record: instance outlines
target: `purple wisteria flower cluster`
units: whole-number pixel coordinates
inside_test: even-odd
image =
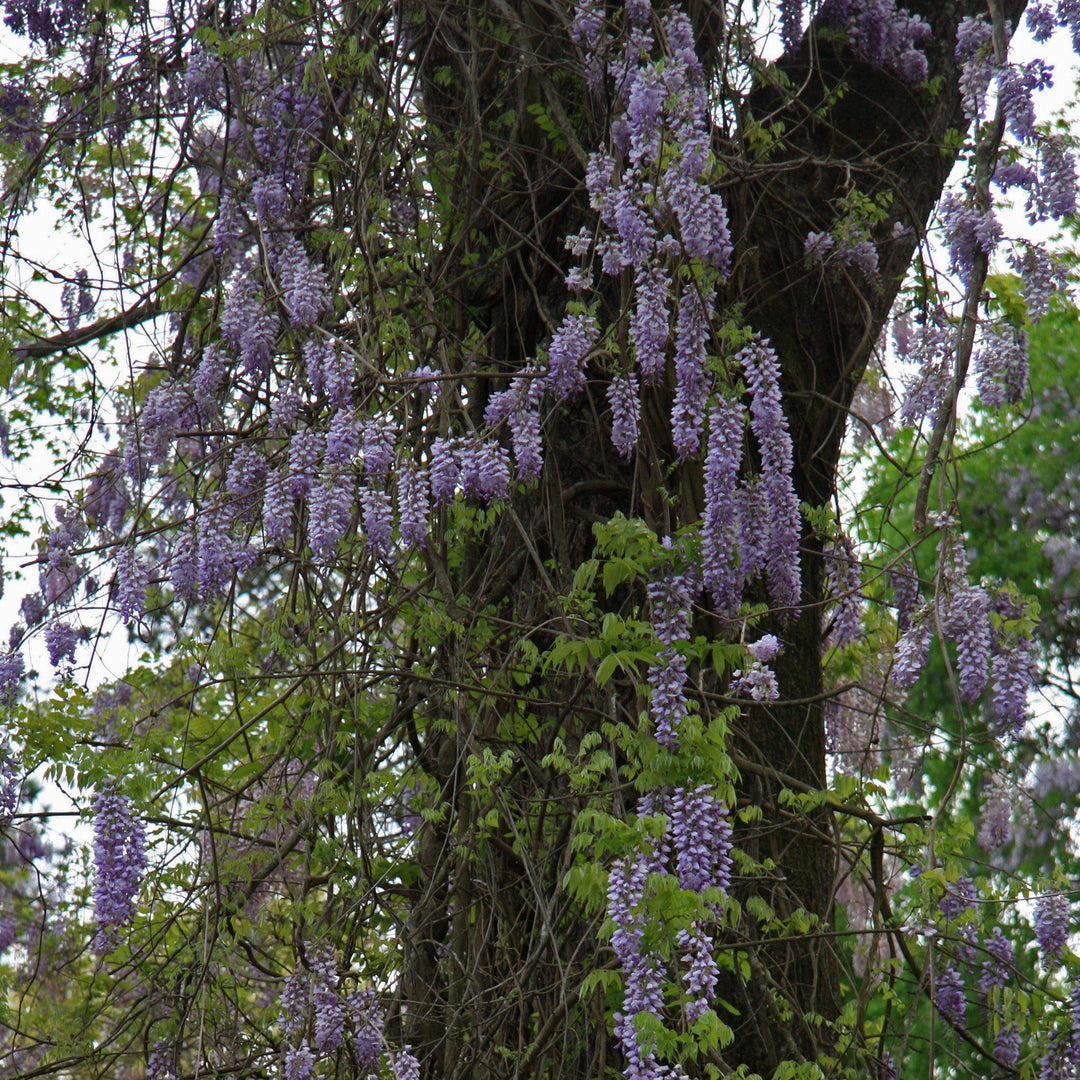
[[[1061,962],[1062,953],[1068,937],[1071,919],[1071,906],[1068,898],[1062,891],[1042,894],[1036,902],[1035,921],[1035,934],[1041,953],[1043,965],[1048,971]]]
[[[145,830],[142,821],[132,813],[128,799],[109,787],[96,794],[93,801],[94,854],[94,875],[93,896],[98,929],[94,945],[99,952],[108,952],[115,946],[118,930],[133,918],[136,910],[136,897],[145,872]]]
[[[384,1056],[385,1015],[373,989],[358,989],[343,995],[332,949],[324,946],[313,954],[309,972],[299,968],[286,979],[279,996],[279,1022],[285,1037],[282,1074],[287,1080],[311,1080],[320,1062],[333,1058],[341,1049],[348,1033],[352,1032],[352,1046],[362,1075],[373,1077],[379,1074],[379,1065]],[[386,1051],[385,1059],[394,1080],[419,1080],[419,1063],[408,1045],[397,1051]]]
[[[1003,193],[1015,189],[1027,194],[1026,210],[1031,223],[1060,219],[1076,211],[1077,174],[1074,148],[1064,135],[1037,126],[1034,95],[1052,85],[1052,68],[1040,59],[1021,65],[999,61],[995,54],[991,24],[984,16],[966,18],[959,24],[955,55],[961,66],[960,86],[966,114],[980,124],[991,114],[991,88],[996,87],[996,106],[1004,121],[1005,133],[1012,139],[995,148],[998,156],[992,181]],[[963,193],[946,193],[939,206],[939,217],[949,252],[950,265],[965,286],[971,282],[977,257],[989,260],[999,247],[1004,231],[985,195],[970,185]],[[942,304],[923,320],[920,345],[908,359],[919,365],[918,375],[909,381],[902,416],[908,422],[917,423],[946,398],[961,320],[948,317]],[[974,362],[980,396],[992,408],[1020,401],[1026,389],[1028,365],[1025,327],[989,321],[981,326]],[[1017,244],[1009,261],[1020,275],[1029,320],[1036,323],[1046,312],[1049,298],[1063,283],[1051,257],[1032,244]],[[1071,5],[1060,5],[1056,17],[1075,30],[1076,20],[1064,13]],[[1039,16],[1031,25],[1046,28]]]
[[[828,629],[826,644],[831,647],[841,648],[858,640],[862,633],[862,598],[861,565],[850,538],[842,532],[825,547],[825,565],[831,599],[835,606]]]
[[[627,1062],[625,1073],[629,1080],[655,1080],[668,1074],[668,1067],[658,1063],[656,1047],[642,1037],[637,1020],[643,1013],[663,1022],[665,984],[670,977],[664,957],[644,947],[646,924],[645,904],[651,876],[673,876],[679,888],[702,897],[702,914],[677,931],[678,969],[688,1023],[696,1022],[709,1007],[719,975],[713,952],[713,929],[731,874],[731,831],[726,804],[710,785],[664,788],[642,796],[638,808],[638,820],[662,816],[662,832],[646,826],[639,849],[618,861],[609,873],[607,909],[614,928],[612,944],[624,976],[624,1003],[616,1018],[616,1034]],[[696,563],[678,568],[686,553],[665,540],[666,559],[651,576],[647,587],[658,644],[657,661],[649,671],[650,709],[657,740],[671,751],[678,751],[681,731],[689,712],[686,699],[687,661],[679,646],[690,638],[691,608],[704,586]],[[774,639],[762,639],[760,657],[770,661],[780,648]]]
[[[975,703],[990,683],[989,711],[1000,735],[1017,735],[1025,723],[1028,691],[1033,684],[1035,671],[1032,632],[1026,604],[1005,587],[992,590],[970,583],[966,551],[947,534],[942,541],[939,555],[943,562],[943,592],[935,610],[944,638],[955,646],[958,685],[962,702]],[[902,613],[906,624],[896,645],[892,681],[897,688],[906,689],[913,685],[926,660],[935,624],[934,611],[926,604],[914,614]]]
[[[906,8],[898,7],[894,0],[825,0],[818,13],[821,24],[844,29],[848,37],[851,48],[856,57],[876,68],[890,72],[905,83],[916,84],[923,82],[927,76],[927,58],[920,48],[932,37],[932,28],[920,16],[911,14]]]

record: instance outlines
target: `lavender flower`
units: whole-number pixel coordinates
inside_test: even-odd
[[[11,649],[0,656],[0,703],[11,704],[15,699],[19,684],[25,673],[25,665],[22,655],[15,649]]]
[[[1011,839],[1011,822],[1013,811],[1013,794],[1000,777],[994,776],[985,788],[985,800],[982,808],[980,826],[977,839],[980,845],[989,853],[999,852]]]
[[[1051,87],[1052,81],[1052,68],[1036,57],[1023,65],[1010,64],[1000,70],[998,78],[998,93],[1011,133],[1023,142],[1034,142],[1036,138],[1036,118],[1033,96],[1035,92]]]
[[[994,1047],[994,1055],[1007,1066],[1014,1067],[1017,1063],[1021,1046],[1021,1035],[1019,1026],[1015,1023],[1002,1026],[995,1038]]]
[[[684,641],[689,638],[689,612],[692,599],[690,582],[686,575],[661,572],[646,586],[652,610],[653,626],[661,645],[656,662],[649,670],[648,681],[651,688],[650,711],[654,721],[656,737],[661,744],[670,747],[675,745],[677,731],[688,710],[685,694],[687,675],[686,659],[675,648],[677,642]]]
[[[919,47],[932,38],[932,28],[922,18],[896,6],[895,0],[825,0],[818,16],[824,24],[843,27],[847,31],[854,55],[873,67],[891,72],[904,82],[915,85],[925,80],[927,73],[927,60]]]
[[[627,458],[631,456],[638,441],[640,414],[639,385],[633,373],[617,375],[609,384],[607,395],[612,412],[612,441],[621,457]]]
[[[314,1076],[315,1064],[315,1057],[305,1040],[298,1046],[287,1046],[285,1056],[284,1080],[310,1080]]]
[[[676,857],[677,874],[681,888],[697,892],[713,887],[726,890],[730,883],[730,848],[731,828],[727,820],[727,807],[704,786],[692,791],[678,787],[672,792],[669,819],[670,834]]]
[[[333,1054],[341,1044],[345,1020],[345,1004],[337,993],[338,980],[330,950],[326,949],[313,959],[312,968],[314,979],[314,1047],[319,1054]]]
[[[912,613],[922,602],[918,577],[910,561],[889,569],[889,580],[893,589],[897,611],[897,625],[902,634],[910,627]]]
[[[325,470],[349,467],[360,451],[360,427],[351,410],[341,408],[334,416],[327,434],[323,461]],[[382,441],[375,437],[371,443],[382,449]],[[366,459],[366,464],[374,464],[374,451],[372,457]],[[391,439],[389,450],[392,462],[393,444]],[[390,470],[387,464],[383,475],[378,479],[385,479],[385,474]],[[368,448],[368,441],[365,436],[365,452]],[[372,424],[367,429],[371,430]]]
[[[387,480],[394,462],[398,428],[393,420],[385,416],[377,416],[369,419],[364,428],[363,442],[364,464],[364,472],[370,479],[383,483]]]
[[[326,477],[313,487],[309,497],[308,524],[308,543],[315,558],[324,562],[329,560],[336,552],[340,541],[348,529],[352,515],[353,493],[352,483],[345,484],[333,477]]]
[[[505,450],[492,442],[482,442],[460,448],[458,454],[461,467],[460,478],[463,489],[467,497],[479,499],[488,504],[498,499],[506,498],[509,494],[510,475],[508,458]]]
[[[1029,217],[1059,220],[1076,212],[1077,177],[1075,156],[1062,136],[1053,135],[1040,140],[1039,181],[1034,201],[1029,204]]]
[[[763,340],[741,350],[737,358],[743,366],[751,394],[751,427],[757,439],[761,455],[762,473],[760,484],[767,514],[756,526],[765,533],[763,554],[769,593],[776,603],[797,609],[801,596],[801,571],[799,553],[800,527],[801,523],[799,501],[794,490],[792,476],[793,458],[792,443],[783,411],[779,380],[779,361],[767,342]]]
[[[51,665],[56,669],[70,670],[75,660],[75,648],[82,638],[80,631],[70,623],[54,621],[45,629],[45,640]]]
[[[279,320],[276,313],[266,307],[258,285],[253,276],[242,269],[235,278],[226,300],[220,324],[222,336],[236,349],[246,373],[261,377],[267,374],[279,331]]]
[[[349,1004],[353,1014],[354,1040],[353,1044],[361,1074],[370,1074],[376,1071],[382,1047],[382,1031],[384,1020],[382,1011],[379,1007],[373,989],[358,990],[350,997]]]
[[[802,0],[781,0],[780,11],[780,23],[782,44],[785,53],[792,53],[798,48],[802,35],[802,21],[803,17]]]
[[[1043,966],[1048,970],[1060,963],[1063,949],[1068,936],[1071,915],[1069,900],[1062,892],[1042,894],[1036,903],[1035,922],[1036,938],[1042,953]]]
[[[411,1047],[407,1044],[401,1051],[388,1054],[394,1080],[420,1080],[420,1068],[418,1060],[411,1052]]]
[[[999,407],[1006,404],[1015,404],[1022,399],[1028,380],[1028,356],[1027,337],[1024,332],[998,326],[988,330],[984,335],[981,349],[975,354],[975,366],[978,390],[984,404],[990,407]]]
[[[133,550],[126,549],[117,557],[116,580],[116,605],[122,619],[128,622],[141,616],[145,610],[149,575],[146,565]]]
[[[739,605],[742,589],[742,572],[737,563],[737,480],[742,461],[745,411],[742,405],[721,395],[717,399],[710,413],[708,445],[704,471],[705,506],[702,523],[702,567],[705,586],[711,597],[716,611],[725,618],[733,617]]]
[[[731,694],[746,696],[758,702],[773,702],[779,698],[779,688],[774,671],[759,660],[753,660],[748,668],[732,671]]]
[[[406,548],[423,548],[426,544],[428,528],[429,501],[427,476],[419,469],[411,464],[407,464],[398,472],[398,508],[401,538]]]
[[[431,492],[435,507],[440,507],[452,501],[459,481],[461,471],[458,449],[454,440],[436,438],[432,444],[430,474]]]
[[[94,880],[93,893],[98,931],[95,945],[99,952],[110,951],[118,928],[131,920],[135,913],[135,897],[141,884],[145,868],[144,828],[142,822],[132,814],[127,799],[109,787],[95,794],[93,802],[94,824]]]
[[[685,1011],[687,1023],[694,1023],[706,1010],[715,992],[719,971],[712,954],[713,942],[711,935],[701,926],[694,926],[691,930],[681,929],[676,932],[676,942],[682,951],[681,958],[683,965],[683,985],[688,999]]]
[[[706,353],[712,309],[712,296],[702,297],[691,283],[682,291],[676,327],[675,360],[676,386],[672,417],[673,441],[677,456],[683,461],[695,455],[699,448],[709,388]]]
[[[576,396],[585,386],[584,365],[589,352],[594,347],[599,336],[599,326],[595,317],[588,314],[566,315],[555,334],[549,348],[549,368],[547,380],[557,400],[561,401]]]
[[[1034,681],[1034,667],[1030,653],[1031,643],[1029,639],[1021,638],[1010,647],[994,653],[990,661],[991,693],[991,710],[997,721],[999,733],[1018,735],[1026,722],[1028,692]]]
[[[1053,35],[1055,20],[1055,13],[1051,4],[1046,0],[1035,0],[1028,5],[1025,13],[1028,26],[1034,40],[1040,43],[1046,42]]]
[[[363,517],[363,526],[367,539],[368,548],[375,557],[384,558],[389,554],[392,544],[392,509],[390,499],[386,492],[366,487],[361,489],[360,498]]]
[[[279,1015],[282,1028],[287,1038],[293,1039],[303,1027],[310,985],[307,976],[298,967],[286,980],[279,997]]]
[[[338,342],[322,337],[310,337],[304,346],[303,351],[308,378],[316,394],[325,393],[335,407],[343,408],[350,402],[354,372],[352,361],[344,352]]]
[[[982,972],[979,983],[979,990],[984,999],[988,997],[993,988],[1006,986],[1015,974],[1015,953],[1013,943],[1005,937],[1000,927],[995,926],[992,935],[983,943],[988,955],[982,965]]]
[[[638,268],[635,277],[635,307],[630,322],[630,340],[634,348],[642,379],[646,385],[657,385],[662,382],[669,331],[667,297],[671,282],[667,270],[661,265],[648,264]]]
[[[279,472],[269,479],[265,487],[262,511],[263,527],[267,544],[272,545],[283,545],[289,540],[292,530],[293,497],[289,490],[287,473]]]
[[[235,573],[236,546],[223,523],[220,508],[206,513],[199,520],[197,532],[197,575],[199,596],[205,600],[211,600],[224,595],[231,586]]]
[[[1080,981],[1076,981],[1075,976],[1071,994],[1071,1038],[1068,1053],[1069,1060],[1075,1072],[1080,1073]]]
[[[910,688],[914,683],[926,662],[932,633],[930,619],[925,618],[911,624],[898,640],[895,651],[891,680],[896,687],[902,690]]]
[[[954,589],[948,601],[942,620],[943,631],[956,643],[961,696],[964,701],[973,702],[980,696],[987,680],[987,668],[990,657],[991,635],[989,616],[989,597],[984,589],[966,584]]]
[[[301,329],[308,329],[315,325],[321,317],[333,309],[327,286],[325,271],[319,266],[313,265],[302,245],[295,237],[290,236],[284,241],[278,260],[277,271],[282,293],[282,299],[292,326]]]
[[[0,828],[5,828],[10,822],[18,808],[21,792],[21,783],[15,758],[8,751],[6,746],[0,744]]]
[[[996,68],[992,42],[992,28],[988,20],[982,17],[966,17],[958,23],[955,56],[961,63],[961,71],[959,83],[965,114],[970,119],[976,119],[984,113],[988,89]]]
[[[940,1013],[954,1027],[963,1028],[966,1024],[966,998],[960,974],[952,964],[945,964],[938,978],[935,987],[935,1002]]]
[[[947,193],[941,201],[939,211],[949,249],[951,266],[966,284],[971,280],[976,254],[980,251],[989,258],[1002,235],[1002,230],[992,210],[981,211],[965,203],[953,193]]]
[[[289,442],[289,448],[287,474],[287,488],[289,496],[293,498],[303,498],[309,493],[316,479],[318,461],[323,449],[323,440],[319,434],[309,429],[304,429],[293,434]]]
[[[841,648],[858,640],[862,633],[862,591],[860,565],[849,537],[841,533],[838,538],[830,543],[825,550],[825,567],[830,586],[831,597],[837,604],[828,641],[833,648]]]

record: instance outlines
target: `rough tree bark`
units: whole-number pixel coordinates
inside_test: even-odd
[[[725,300],[743,305],[748,323],[771,342],[780,357],[799,497],[815,507],[829,504],[836,493],[838,456],[854,392],[952,165],[964,126],[954,50],[958,21],[987,7],[968,3],[911,3],[935,31],[926,50],[935,91],[909,87],[811,35],[779,65],[791,90],[760,86],[742,105],[742,129],[716,135],[737,253]],[[421,748],[423,765],[441,784],[449,812],[443,824],[422,829],[402,991],[402,1035],[417,1048],[427,1076],[457,1080],[545,1074],[584,1078],[622,1067],[605,1028],[600,1000],[578,1000],[579,979],[600,958],[597,917],[576,910],[561,887],[578,800],[541,762],[557,735],[572,744],[613,709],[641,707],[601,693],[588,675],[549,680],[529,705],[530,738],[515,745],[516,761],[501,793],[530,832],[512,846],[488,843],[477,856],[478,815],[464,774],[467,755],[507,747],[505,698],[427,697],[422,708],[458,721],[452,732],[430,733]],[[459,343],[471,324],[483,330],[485,362],[508,374],[521,370],[548,338],[565,303],[563,238],[591,221],[581,187],[585,153],[602,143],[606,119],[582,89],[565,6],[525,0],[472,0],[407,8],[435,177],[456,217],[431,280],[440,282],[441,335]],[[463,630],[441,648],[447,684],[477,684],[475,629],[481,622],[501,628],[481,649],[486,670],[500,671],[528,628],[544,627],[535,640],[542,648],[566,624],[559,598],[593,548],[592,523],[622,511],[665,533],[700,516],[700,463],[672,482],[644,454],[628,469],[610,446],[604,390],[595,377],[583,399],[548,418],[544,478],[497,526],[497,537],[449,572],[432,554],[444,599]],[[829,929],[835,876],[834,826],[826,813],[792,818],[778,800],[788,777],[817,789],[826,785],[820,602],[824,584],[820,543],[808,529],[803,544],[803,606],[798,618],[774,624],[787,647],[777,663],[781,702],[743,717],[733,747],[747,763],[738,798],[762,806],[764,818],[736,839],[755,858],[777,864],[773,875],[735,883],[741,900],[756,891],[782,916],[803,908]],[[835,1020],[840,1007],[835,943],[826,934],[750,946],[751,980],[722,982],[719,994],[740,1011],[724,1062],[768,1075],[785,1056],[817,1057],[829,1041],[828,1028],[802,1022],[804,1013]],[[835,226],[845,194],[890,195],[893,212],[877,237],[881,275],[872,285],[855,272],[843,278],[807,267],[805,236]],[[650,448],[661,463],[673,461],[667,429],[670,402],[662,392],[646,403]],[[723,26],[720,4],[689,5],[706,66]],[[782,125],[779,144],[766,160],[755,161],[739,142],[751,122]],[[529,117],[528,106],[540,102],[564,129],[566,146],[557,152]],[[622,297],[614,287],[604,316],[618,318]],[[1015,25],[1025,5],[1009,0],[1004,14]],[[466,403],[479,425],[484,401]]]

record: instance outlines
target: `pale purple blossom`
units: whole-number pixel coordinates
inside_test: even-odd
[[[1059,964],[1069,931],[1071,918],[1070,904],[1067,896],[1060,892],[1042,894],[1037,900],[1035,915],[1035,928],[1036,938],[1041,952],[1043,965],[1047,970]]]
[[[294,433],[289,442],[287,470],[287,493],[293,498],[304,498],[311,489],[316,479],[319,459],[323,451],[323,437],[311,429],[304,429]]]
[[[921,17],[897,6],[894,0],[825,0],[819,11],[819,17],[824,24],[842,27],[847,32],[854,55],[871,66],[890,72],[906,83],[915,84],[925,81],[927,74],[927,58],[920,48],[932,38],[932,28]]]
[[[330,297],[325,272],[321,266],[313,263],[301,243],[291,235],[284,242],[278,258],[277,271],[282,297],[291,325],[299,329],[309,329],[333,309]]]
[[[929,650],[932,633],[932,622],[927,616],[911,623],[898,640],[895,649],[891,680],[898,689],[905,690],[912,686],[925,665]]]
[[[267,543],[271,545],[283,545],[288,541],[292,531],[293,496],[290,492],[286,473],[278,472],[269,478],[265,486],[262,510],[263,527]]]
[[[561,401],[576,396],[585,386],[584,368],[588,354],[595,345],[599,336],[599,326],[595,317],[588,314],[575,314],[566,316],[554,335],[549,348],[549,367],[547,381],[557,400]]]
[[[742,463],[745,411],[741,403],[718,394],[710,413],[707,451],[704,469],[705,504],[702,522],[702,567],[704,582],[718,614],[726,618],[733,617],[739,606],[743,581],[743,569],[738,565],[737,530],[738,507],[737,492],[738,473]]]
[[[75,661],[75,653],[76,647],[82,639],[82,635],[79,629],[70,623],[57,620],[47,626],[45,632],[45,641],[51,665],[56,669],[70,670]]]
[[[632,373],[619,374],[609,383],[607,394],[612,414],[612,441],[621,457],[627,458],[631,456],[638,441],[640,416],[640,392],[636,376]]]
[[[308,503],[308,542],[313,555],[320,561],[326,561],[336,553],[340,541],[348,530],[352,515],[353,499],[353,488],[351,483],[343,483],[339,478],[327,477],[315,484],[310,493]]]
[[[325,469],[348,468],[360,452],[360,427],[356,417],[350,409],[341,409],[334,415],[327,433],[323,461]],[[385,479],[385,475],[389,470],[388,466],[380,479]],[[391,461],[394,444],[390,443]],[[367,441],[365,437],[365,450],[367,450]],[[366,465],[369,459],[365,458]]]
[[[388,1053],[388,1056],[394,1080],[420,1080],[420,1066],[418,1060],[412,1053],[410,1045],[405,1045],[401,1051]]]
[[[461,469],[458,448],[454,440],[450,439],[436,438],[432,445],[430,461],[430,476],[432,500],[436,508],[446,505],[453,500],[460,477]]]
[[[125,623],[137,618],[145,612],[149,575],[147,566],[134,550],[125,548],[117,557],[116,572],[116,591],[115,598],[117,609]]]
[[[824,552],[826,572],[830,588],[830,597],[835,604],[827,645],[836,648],[841,648],[858,640],[862,633],[862,599],[861,566],[850,539],[846,534],[841,534],[827,545]]]
[[[1021,400],[1027,387],[1028,377],[1028,346],[1026,333],[1011,328],[998,325],[987,329],[983,336],[981,346],[974,356],[974,363],[978,390],[983,403],[990,407],[999,407],[1008,404],[1015,404]]]
[[[736,358],[741,362],[751,394],[751,427],[757,439],[761,458],[761,477],[758,485],[763,502],[755,508],[764,510],[764,515],[752,524],[762,534],[762,552],[769,593],[775,602],[790,608],[798,608],[801,596],[801,569],[799,551],[801,519],[799,501],[792,484],[793,450],[786,418],[783,411],[779,379],[779,361],[766,339],[743,348]]]
[[[779,686],[774,672],[765,663],[754,659],[746,669],[733,670],[730,691],[733,695],[747,697],[759,703],[769,703],[779,699]]]
[[[280,326],[277,314],[267,305],[254,275],[242,268],[235,277],[226,299],[220,325],[223,338],[235,348],[246,373],[265,377],[269,369]]]
[[[143,823],[131,810],[127,798],[108,787],[95,794],[93,802],[94,830],[94,876],[93,895],[97,927],[96,948],[100,953],[111,949],[117,929],[131,920],[136,912],[135,899],[145,872],[145,844]]]
[[[382,1051],[382,1032],[384,1021],[383,1013],[378,1004],[374,991],[370,989],[357,990],[348,1000],[353,1016],[354,1039],[353,1046],[362,1075],[375,1073]]]
[[[935,1003],[942,1016],[955,1027],[963,1028],[966,1023],[966,998],[961,976],[953,964],[945,963],[935,983]]]
[[[373,416],[364,424],[363,441],[364,471],[367,477],[383,484],[388,479],[394,462],[398,431],[398,425],[388,416]]]
[[[310,1080],[314,1076],[315,1066],[315,1057],[307,1042],[303,1041],[299,1046],[287,1046],[285,1054],[284,1080]]]
[[[428,480],[426,474],[413,464],[405,464],[399,471],[397,476],[399,525],[402,543],[407,548],[422,548],[426,545],[428,530],[429,498]]]
[[[712,298],[708,294],[703,298],[692,282],[682,292],[676,326],[675,359],[676,388],[672,414],[672,433],[675,450],[680,460],[686,460],[694,456],[699,450],[710,383],[707,367],[707,348],[709,336],[709,322],[712,312]]]
[[[708,788],[700,787],[694,790],[675,788],[670,797],[669,822],[670,837],[675,855],[678,880],[681,888],[697,892],[710,888],[727,889],[730,883],[731,858],[730,853],[731,827],[727,820],[727,807]]]
[[[973,702],[980,696],[987,680],[991,646],[991,631],[989,618],[990,598],[984,589],[966,583],[955,586],[948,598],[942,617],[942,627],[946,636],[956,644],[961,697],[964,701]]]
[[[984,789],[984,797],[980,817],[980,825],[977,838],[981,848],[990,853],[999,852],[1011,840],[1014,794],[999,776],[994,776]]]
[[[341,1044],[345,1020],[345,1004],[338,992],[338,981],[331,951],[327,948],[320,951],[312,960],[313,984],[314,1048],[321,1055],[335,1053]]]
[[[361,490],[360,497],[363,520],[363,528],[366,535],[368,548],[375,557],[384,558],[389,554],[392,544],[392,509],[389,495],[384,491],[365,487]]]
[[[638,268],[635,277],[635,306],[630,321],[629,333],[643,381],[646,385],[658,385],[663,379],[667,344],[669,339],[669,325],[667,305],[670,277],[663,264],[648,264]]]

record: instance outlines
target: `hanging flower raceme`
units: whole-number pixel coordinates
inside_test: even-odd
[[[94,879],[93,894],[98,931],[94,944],[99,952],[109,952],[115,943],[117,930],[132,919],[136,910],[136,898],[145,870],[145,833],[142,821],[132,813],[127,798],[109,787],[95,794],[93,802],[94,832]]]

